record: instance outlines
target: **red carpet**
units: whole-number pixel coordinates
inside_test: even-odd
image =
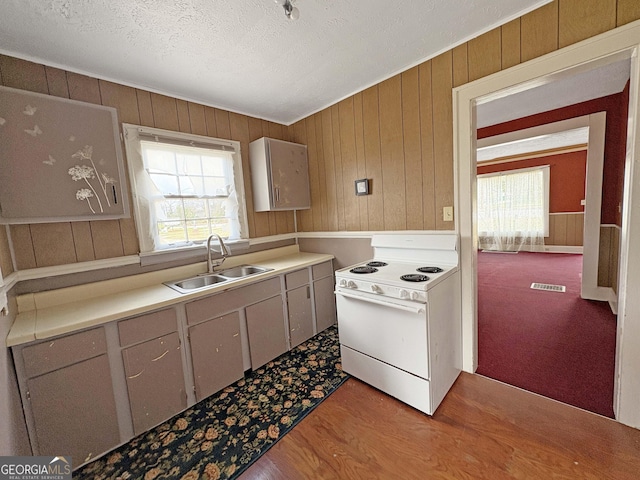
[[[584,300],[580,296],[582,255],[519,252],[518,254],[478,253],[478,334],[479,364],[477,373],[580,408],[613,418],[613,394],[616,330],[616,317],[612,314],[608,303]],[[529,285],[534,282],[567,286],[566,293],[532,290]]]

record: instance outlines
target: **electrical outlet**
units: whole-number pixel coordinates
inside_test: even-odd
[[[448,207],[443,207],[443,221],[453,221],[453,207],[451,206],[446,206]]]

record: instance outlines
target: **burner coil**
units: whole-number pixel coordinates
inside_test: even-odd
[[[401,280],[412,282],[421,282],[428,281],[429,277],[425,275],[415,274],[408,274],[400,276]]]
[[[367,274],[374,273],[378,271],[377,269],[369,266],[361,266],[353,268],[349,271],[352,273],[359,274]]]

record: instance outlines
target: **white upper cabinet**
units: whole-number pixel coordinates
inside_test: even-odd
[[[254,208],[256,212],[269,211],[310,209],[310,196],[307,151],[307,146],[294,143],[263,137],[250,143],[250,160]]]
[[[68,221],[112,219],[128,217],[129,211],[126,181],[116,110],[113,108],[0,86],[0,223],[38,223]]]

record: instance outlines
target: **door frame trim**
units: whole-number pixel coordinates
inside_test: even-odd
[[[633,353],[634,347],[640,339],[640,299],[626,293],[627,286],[640,284],[640,252],[634,251],[633,245],[640,245],[640,206],[633,203],[634,186],[640,183],[640,168],[635,168],[634,151],[640,151],[640,128],[637,117],[640,106],[638,91],[638,69],[637,54],[640,49],[640,21],[636,21],[578,43],[453,89],[454,151],[454,181],[456,209],[456,227],[460,234],[461,250],[460,254],[462,299],[462,334],[463,370],[474,373],[477,366],[477,235],[474,227],[476,186],[475,179],[476,153],[476,122],[475,109],[478,104],[531,88],[545,80],[574,74],[625,59],[631,59],[631,71],[627,152],[625,175],[624,208],[622,217],[618,337],[616,355],[616,368],[614,410],[620,422],[640,428],[640,412],[637,408],[637,397],[640,393],[640,384],[633,379],[640,377],[640,351]]]

